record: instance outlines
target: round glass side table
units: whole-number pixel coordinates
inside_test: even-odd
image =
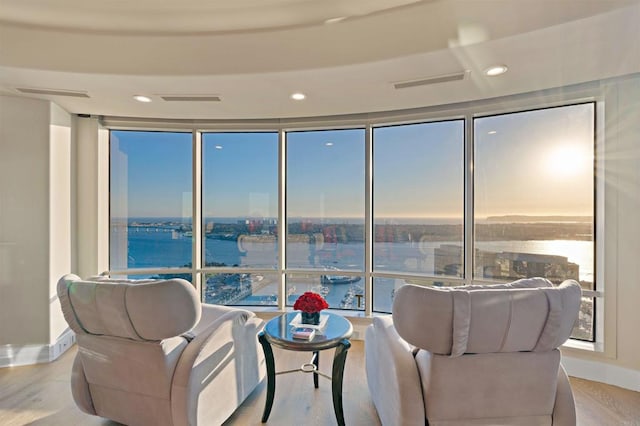
[[[321,313],[328,316],[326,325],[323,329],[317,330],[312,340],[297,339],[293,337],[292,332],[296,327],[290,324],[298,313],[290,312],[274,318],[267,322],[263,331],[257,335],[264,351],[267,373],[267,394],[262,419],[263,423],[267,422],[273,404],[276,382],[276,375],[298,372],[312,373],[313,377],[314,387],[318,388],[318,377],[322,376],[332,381],[332,394],[334,409],[338,425],[345,425],[344,420],[342,398],[342,386],[344,369],[347,353],[351,345],[349,339],[354,331],[351,323],[343,317],[332,313]],[[300,368],[276,372],[273,354],[272,345],[286,350],[314,352],[310,363],[304,364]],[[333,359],[332,374],[329,376],[319,371],[319,351],[332,348],[336,348]]]

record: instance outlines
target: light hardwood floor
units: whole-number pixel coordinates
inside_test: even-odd
[[[115,423],[82,413],[75,406],[72,400],[69,384],[70,368],[77,349],[73,348],[52,364],[0,369],[0,426],[32,425],[43,426],[101,425],[106,426],[115,426]],[[311,375],[296,373],[278,376],[274,403],[268,425],[298,425],[303,418],[306,426],[335,425],[331,395],[330,382],[321,379],[319,390],[313,390]],[[640,425],[640,393],[586,380],[572,378],[571,383],[575,393],[579,426],[597,426]],[[362,341],[354,341],[347,359],[344,381],[344,415],[348,425],[376,426],[380,424],[369,396],[364,371],[364,346]],[[224,425],[260,425],[266,389],[263,382],[248,399]],[[293,368],[308,361],[309,354],[274,349],[277,370]],[[333,351],[324,351],[321,358],[321,370],[329,374]]]

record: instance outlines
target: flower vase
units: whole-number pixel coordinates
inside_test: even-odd
[[[320,321],[320,312],[314,312],[312,313],[304,312],[305,311],[301,312],[301,323],[304,324],[315,325],[319,325]]]

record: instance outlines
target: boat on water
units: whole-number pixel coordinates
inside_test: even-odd
[[[321,284],[349,284],[357,282],[361,280],[361,276],[354,276],[332,275],[321,275]]]

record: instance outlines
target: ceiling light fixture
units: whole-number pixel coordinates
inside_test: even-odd
[[[506,65],[496,65],[488,68],[484,71],[485,75],[490,76],[497,76],[503,74],[507,72],[508,68]]]
[[[333,146],[333,142],[327,142],[326,141],[325,146],[329,147]]]
[[[296,100],[304,100],[306,97],[306,95],[302,93],[295,93],[291,95],[291,99]]]
[[[148,103],[152,101],[149,97],[141,95],[136,95],[132,97],[139,102]]]
[[[323,22],[326,24],[334,24],[342,21],[348,18],[345,16],[341,16],[343,17],[336,17],[328,19]]]
[[[488,131],[488,134],[491,135],[495,134],[498,132],[494,130],[490,130],[492,131]]]

